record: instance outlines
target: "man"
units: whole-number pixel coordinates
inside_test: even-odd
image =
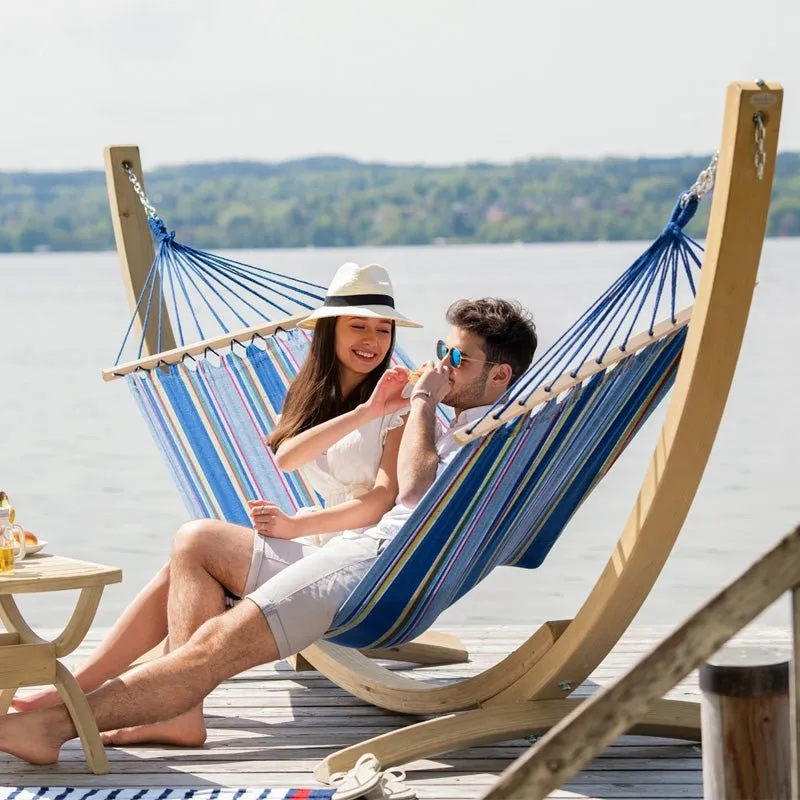
[[[218,612],[220,586],[233,590],[242,585],[242,572],[249,553],[236,560],[222,557],[226,542],[218,542],[219,553],[187,551],[171,564],[170,604],[180,607],[181,613],[170,617],[170,642],[181,643],[163,658],[138,666],[86,696],[100,731],[115,731],[103,738],[110,744],[153,741],[200,745],[206,737],[201,702],[221,682],[254,666],[277,660],[281,654],[265,610],[249,597],[224,614]],[[411,394],[410,408],[398,455],[398,503],[377,525],[381,535],[391,537],[399,528],[459,448],[451,431],[480,417],[529,366],[537,343],[535,328],[528,314],[515,303],[491,298],[472,301],[459,301],[448,309],[449,334],[437,347],[437,361],[428,365]],[[0,717],[0,749],[35,764],[55,763],[63,743],[77,735],[64,705]],[[453,406],[456,416],[449,431],[438,427],[435,413],[438,402]]]

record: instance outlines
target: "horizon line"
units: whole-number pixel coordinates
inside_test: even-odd
[[[670,161],[693,158],[711,158],[711,152],[688,152],[669,155],[650,155],[646,154],[630,155],[608,154],[593,156],[568,156],[546,155],[517,158],[509,161],[476,160],[444,163],[434,163],[372,160],[362,160],[353,156],[331,153],[325,153],[287,158],[282,160],[264,160],[253,158],[222,158],[196,161],[156,163],[145,170],[149,174],[162,170],[198,167],[241,165],[282,167],[307,162],[334,160],[365,167],[382,167],[402,169],[441,170],[476,167],[509,167],[536,162],[598,163],[612,161]],[[95,173],[104,173],[103,165],[95,167],[35,168],[27,167],[12,169],[0,167],[0,175],[61,175]],[[778,155],[800,155],[800,150],[778,150]]]

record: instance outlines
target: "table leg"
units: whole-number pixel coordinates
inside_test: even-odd
[[[81,741],[89,767],[96,774],[105,774],[109,772],[109,764],[96,722],[85,696],[74,677],[62,663],[56,662],[56,686],[71,717]]]
[[[0,619],[9,634],[18,634],[18,642],[26,644],[45,644],[45,640],[39,637],[27,624],[22,617],[17,606],[12,597],[3,595],[0,599]],[[7,688],[0,690],[0,716],[7,714],[17,690],[16,688]]]
[[[103,587],[87,587],[82,589],[74,611],[62,634],[53,641],[55,668],[55,685],[69,713],[83,747],[88,765],[94,774],[105,774],[109,772],[109,765],[96,722],[84,693],[71,673],[57,658],[68,655],[81,643],[92,623],[103,591]],[[37,636],[23,618],[15,601],[10,595],[0,596],[0,618],[9,632],[18,633],[22,642],[28,644],[46,644],[45,640]],[[16,689],[0,690],[0,713],[6,713]]]
[[[82,589],[74,611],[64,631],[54,641],[56,658],[61,658],[73,652],[82,642],[89,630],[93,621],[103,593],[103,587],[88,587]]]
[[[37,635],[24,620],[13,597],[9,595],[0,595],[0,618],[9,633],[14,633],[19,634],[19,641],[24,644],[44,644],[47,642]]]
[[[0,690],[0,716],[4,715],[6,714],[15,695],[16,689],[11,688]]]

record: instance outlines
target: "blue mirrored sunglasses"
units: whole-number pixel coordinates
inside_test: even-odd
[[[449,354],[450,365],[455,368],[461,367],[462,361],[462,352],[457,348],[448,348],[443,340],[438,340],[436,347],[436,356],[441,362]]]
[[[437,358],[441,361],[445,359],[449,353],[449,361],[451,366],[455,368],[459,368],[465,360],[476,360],[463,355],[459,348],[455,347],[449,349],[443,340],[438,340],[436,347],[436,352]],[[496,365],[504,362],[496,362],[485,360],[481,363]]]

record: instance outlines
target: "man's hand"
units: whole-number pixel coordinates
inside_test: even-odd
[[[299,518],[287,515],[274,504],[263,500],[248,500],[249,512],[255,530],[259,535],[282,539],[292,539],[303,535]]]
[[[422,375],[415,385],[414,390],[430,391],[431,395],[431,399],[437,404],[441,402],[447,394],[450,386],[450,381],[451,367],[443,361],[438,362],[426,362],[423,366],[424,371]]]
[[[399,366],[388,370],[381,376],[372,394],[364,405],[371,418],[378,418],[395,412],[407,407],[409,403],[408,398],[401,396],[408,382],[409,369]]]
[[[403,434],[398,455],[398,502],[409,508],[414,508],[435,480],[439,461],[436,445],[436,405],[441,402],[450,390],[451,367],[441,361],[423,364],[424,372],[414,386],[414,401]],[[430,398],[418,392],[430,392]]]

